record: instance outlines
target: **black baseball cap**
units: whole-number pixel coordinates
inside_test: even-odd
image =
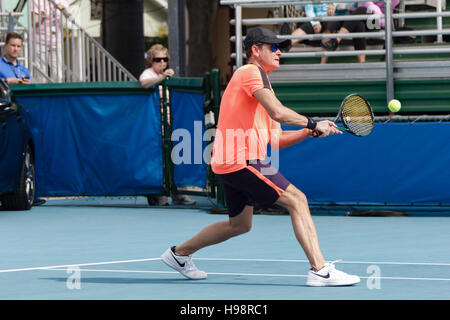
[[[260,27],[256,27],[258,28],[251,29],[247,34],[244,41],[244,48],[247,49],[253,45],[262,43],[273,44],[277,44],[280,49],[284,50],[289,48],[291,44],[291,39],[283,39],[277,38],[277,35],[272,31],[268,29]]]

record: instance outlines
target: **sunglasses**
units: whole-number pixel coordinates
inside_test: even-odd
[[[277,52],[275,51],[280,50],[279,46],[276,44],[272,44],[271,48],[272,52]]]
[[[268,44],[271,45],[271,51],[275,53],[276,52],[278,51],[276,50],[281,50],[277,44]],[[259,45],[263,45],[266,43],[259,43],[261,44],[256,44]]]
[[[162,62],[160,61],[168,62],[169,60],[169,58],[167,57],[161,57],[163,58],[158,57],[157,58],[153,58],[153,62]]]

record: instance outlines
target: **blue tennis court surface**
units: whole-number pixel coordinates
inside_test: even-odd
[[[16,212],[0,211],[0,299],[58,299],[217,300],[259,300],[384,299],[450,299],[450,219],[443,217],[357,217],[317,215],[313,217],[316,225],[322,250],[328,261],[342,259],[336,265],[338,269],[361,276],[361,283],[355,287],[313,288],[305,286],[309,264],[294,236],[289,215],[255,215],[251,232],[212,247],[205,248],[197,253],[194,260],[197,266],[208,273],[208,279],[197,281],[188,280],[163,264],[159,257],[170,246],[182,242],[213,222],[227,219],[226,215],[207,213],[208,201],[196,208],[167,207],[163,208],[149,208],[143,198],[87,200],[83,199],[51,200],[45,205],[33,208],[30,212]]]

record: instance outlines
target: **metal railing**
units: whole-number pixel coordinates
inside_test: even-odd
[[[272,0],[220,0],[221,5],[233,6],[235,11],[235,18],[229,22],[235,26],[235,36],[229,39],[235,43],[236,51],[230,56],[236,60],[236,67],[242,66],[244,60],[242,44],[245,37],[242,32],[243,26],[260,25],[276,25],[284,23],[294,23],[312,21],[342,21],[356,20],[377,21],[377,19],[385,18],[385,28],[369,32],[365,32],[342,34],[311,34],[297,36],[289,35],[281,35],[277,37],[284,39],[318,40],[336,38],[346,39],[359,38],[377,38],[384,39],[384,48],[372,50],[322,51],[290,52],[282,54],[285,58],[308,57],[320,57],[325,56],[329,57],[342,56],[371,55],[385,55],[387,100],[388,101],[394,98],[394,55],[401,54],[409,54],[450,53],[450,46],[439,45],[422,47],[393,47],[393,38],[409,36],[437,36],[437,44],[442,43],[442,36],[450,34],[450,29],[442,29],[442,17],[450,17],[450,12],[441,10],[441,0],[437,1],[437,12],[392,13],[391,6],[391,0],[385,0],[385,14],[375,15],[376,14],[358,15],[312,17],[261,18],[257,19],[243,19],[242,12],[242,7],[252,7],[275,8],[284,5],[297,5],[344,2],[344,0],[326,0],[294,1]],[[429,30],[393,31],[393,19],[412,19],[414,18],[436,18],[436,28]],[[363,2],[366,0],[355,0],[352,2]]]
[[[34,15],[35,1],[28,1],[28,11],[26,15],[28,28],[19,23],[19,18],[25,15],[21,12],[13,12],[12,6],[7,10],[0,1],[0,31],[3,36],[0,45],[2,50],[4,43],[4,35],[11,30],[21,33],[24,38],[23,47],[19,61],[29,69],[32,81],[36,83],[51,82],[84,82],[107,81],[138,81],[135,77],[125,68],[79,25],[75,21],[68,13],[58,8],[53,0],[37,0],[37,5],[45,10],[50,18],[44,25],[38,25],[43,19],[42,11],[37,10],[38,14]]]
[[[110,81],[136,81],[137,79],[128,71],[75,21],[68,12],[57,7],[53,0],[38,0],[36,1],[28,1],[28,66],[33,81],[37,83],[50,82],[87,82]]]

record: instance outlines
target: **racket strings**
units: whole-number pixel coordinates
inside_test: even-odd
[[[369,134],[372,130],[374,125],[374,121],[372,112],[365,99],[359,96],[351,96],[344,102],[342,112],[342,120],[346,127],[354,133],[359,136],[364,136]]]

